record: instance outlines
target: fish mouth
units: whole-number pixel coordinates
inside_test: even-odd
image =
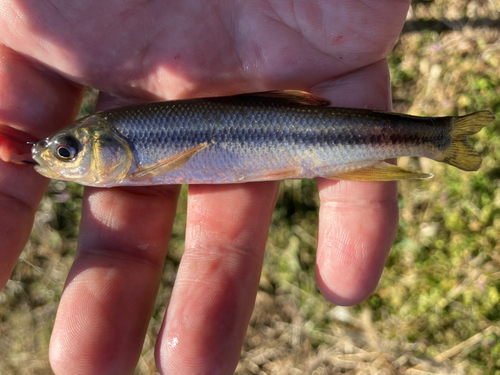
[[[34,169],[39,173],[44,176],[50,178],[54,178],[58,175],[53,172],[41,156],[42,150],[46,147],[47,141],[43,140],[34,145],[32,149],[32,156],[33,162],[25,162],[34,165]]]
[[[40,164],[36,161],[32,160],[22,160],[21,162],[25,164],[32,165],[38,165]],[[26,142],[27,144],[32,146],[32,151],[31,155],[33,159],[33,150],[34,146],[38,143],[34,142]]]
[[[34,169],[39,173],[44,176],[48,178],[54,178],[55,176],[55,175],[47,166],[40,162],[39,162],[35,165]]]

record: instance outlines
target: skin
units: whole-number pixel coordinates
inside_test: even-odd
[[[390,110],[390,88],[386,59],[403,25],[410,0],[320,1],[274,0],[196,2],[183,0],[156,2],[141,0],[80,1],[52,0],[4,0],[0,2],[0,133],[6,141],[41,139],[72,121],[80,103],[84,84],[100,89],[99,109],[153,100],[229,94],[291,88],[306,90],[329,99],[337,106]],[[138,359],[154,303],[174,217],[179,186],[147,188],[85,189],[78,251],[61,300],[51,341],[50,360],[55,374],[131,374]],[[267,234],[279,184],[274,182],[219,186],[190,186],[185,251],[156,348],[156,361],[161,374],[231,374],[236,366],[258,286]],[[339,182],[319,179],[321,205],[316,274],[319,289],[330,302],[343,305],[357,304],[371,294],[376,286],[397,228],[396,183]],[[29,235],[35,211],[49,181],[28,167],[0,161],[0,284],[5,284]],[[7,161],[7,142],[0,142],[0,157]]]

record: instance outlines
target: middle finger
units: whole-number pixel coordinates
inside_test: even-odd
[[[233,371],[238,361],[245,333],[253,308],[260,277],[265,246],[272,213],[277,197],[279,183],[274,182],[262,182],[227,186],[194,185],[190,187],[185,253],[181,262],[157,349],[157,363],[162,372],[179,374],[226,373]]]

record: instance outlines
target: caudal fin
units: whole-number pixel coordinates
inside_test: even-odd
[[[479,153],[470,146],[467,140],[468,136],[475,134],[488,124],[495,119],[492,113],[488,111],[481,111],[461,117],[451,118],[452,128],[450,134],[452,141],[450,147],[443,152],[443,162],[449,164],[466,171],[475,171],[479,169],[482,159]]]

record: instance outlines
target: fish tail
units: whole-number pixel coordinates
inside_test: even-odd
[[[451,144],[443,153],[443,157],[442,161],[465,171],[474,171],[478,170],[482,162],[481,155],[471,147],[467,140],[468,136],[478,133],[485,126],[495,119],[492,113],[488,111],[481,111],[475,113],[459,117],[455,117],[451,118],[452,129],[450,130]]]

